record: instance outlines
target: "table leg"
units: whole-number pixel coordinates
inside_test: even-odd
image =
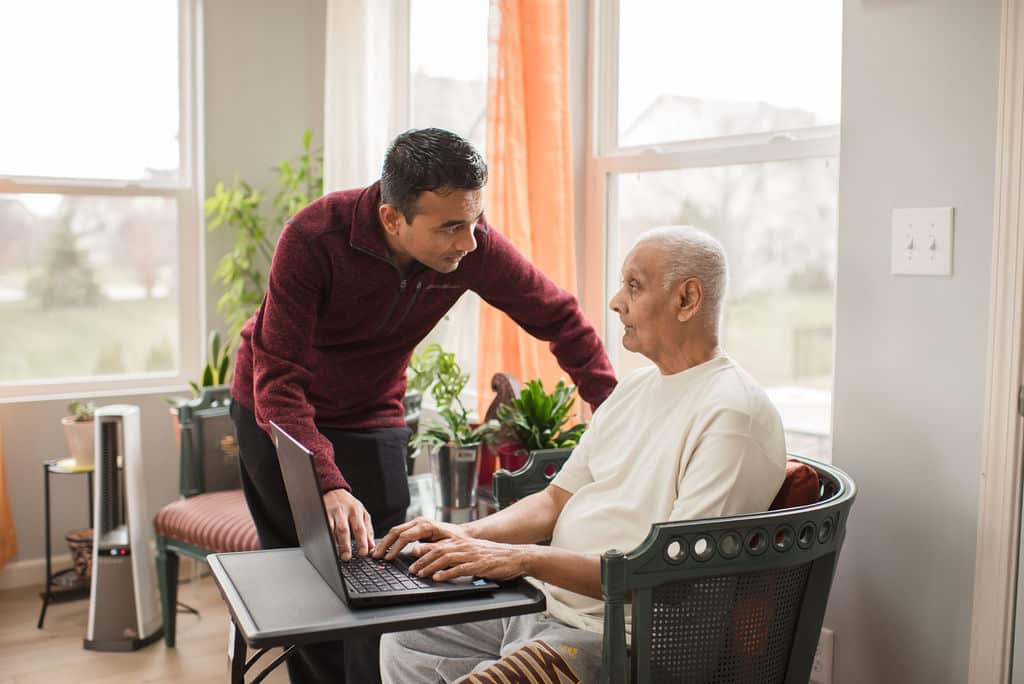
[[[232,620],[231,627],[231,645],[230,668],[230,680],[231,684],[244,684],[244,680],[246,660],[246,645],[241,633],[236,624]]]
[[[48,464],[43,463],[44,479],[44,492],[45,546],[45,583],[44,594],[42,598],[43,603],[37,625],[37,629],[42,629],[44,623],[46,611],[51,597],[51,575],[52,571],[51,562],[51,544],[50,497],[49,474]]]
[[[88,474],[88,487],[87,496],[89,516],[87,527],[93,528],[94,524],[93,493],[94,495],[93,484],[93,473],[91,470]]]

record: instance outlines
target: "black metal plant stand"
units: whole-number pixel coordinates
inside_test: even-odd
[[[52,603],[59,603],[88,597],[90,590],[90,579],[78,577],[73,567],[53,572],[52,567],[50,478],[51,474],[60,475],[70,475],[87,474],[88,486],[87,495],[89,510],[89,520],[86,527],[91,527],[93,522],[93,467],[71,468],[60,465],[58,460],[51,460],[43,463],[44,479],[46,585],[44,591],[39,593],[43,602],[37,626],[38,629],[42,629],[48,605]]]

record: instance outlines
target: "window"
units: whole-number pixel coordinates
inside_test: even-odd
[[[469,140],[480,150],[484,150],[488,77],[488,19],[489,3],[476,0],[410,0],[410,128],[437,127],[450,130]]]
[[[635,2],[601,1],[596,19],[596,96],[591,109],[597,137],[589,163],[585,276],[588,314],[598,315],[618,286],[620,266],[639,233],[658,226],[691,225],[706,229],[722,242],[730,262],[731,278],[721,338],[724,348],[765,387],[783,416],[789,451],[829,460],[833,309],[836,256],[841,19],[839,0],[790,0],[768,3],[751,0]],[[604,316],[608,349],[619,374],[650,362],[621,348],[621,325],[614,314]]]
[[[409,128],[438,127],[450,130],[471,141],[478,150],[485,154],[488,75],[488,3],[480,0],[411,0],[409,28],[410,91]],[[467,406],[476,406],[477,357],[480,299],[474,292],[467,292],[421,344],[420,348],[431,342],[438,342],[448,351],[454,353],[464,372],[471,374],[463,397]]]
[[[5,73],[10,103],[0,114],[0,266],[0,313],[5,331],[0,340],[0,396],[86,391],[182,383],[198,366],[200,333],[197,216],[193,155],[192,0],[110,1],[100,4],[63,0],[22,3],[0,23],[0,62],[21,65]]]

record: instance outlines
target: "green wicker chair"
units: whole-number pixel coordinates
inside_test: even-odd
[[[163,614],[165,644],[169,647],[175,646],[179,554],[202,560],[210,553],[257,550],[259,546],[257,533],[241,489],[238,451],[228,410],[230,402],[229,388],[223,385],[203,388],[199,397],[179,407],[180,449],[179,499],[163,507],[154,518],[157,550],[157,568]]]
[[[531,451],[525,465],[513,472],[503,469],[496,471],[493,478],[493,493],[498,509],[502,509],[520,499],[545,489],[572,453],[572,447]]]
[[[804,506],[735,517],[655,524],[645,542],[627,554],[613,549],[602,556],[602,586],[605,602],[602,682],[717,684],[740,683],[773,684],[807,684],[835,569],[855,493],[855,483],[839,468],[799,457],[792,457],[816,469],[819,481],[819,502]],[[631,646],[627,648],[625,609],[628,600],[632,606]]]

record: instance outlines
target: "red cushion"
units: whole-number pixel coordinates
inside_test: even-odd
[[[798,507],[816,503],[819,499],[819,478],[816,470],[810,466],[792,458],[787,458],[785,479],[769,510],[775,510]]]
[[[173,502],[163,507],[154,518],[154,526],[157,535],[174,539],[213,553],[259,550],[259,544],[255,526],[244,499],[243,492],[239,489],[207,493]]]

